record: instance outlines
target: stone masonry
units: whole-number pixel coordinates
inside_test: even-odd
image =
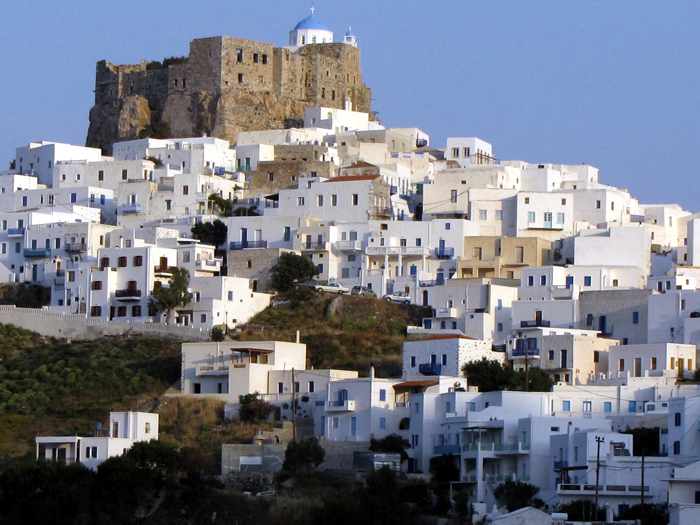
[[[304,108],[317,105],[343,108],[348,97],[356,111],[371,112],[371,91],[363,82],[360,65],[360,52],[358,48],[340,43],[306,45],[298,49],[278,48],[271,44],[232,37],[219,36],[192,40],[188,57],[166,59],[162,62],[145,62],[135,65],[116,65],[104,60],[96,64],[95,105],[91,108],[87,145],[101,148],[109,154],[113,142],[144,137],[164,138],[209,135],[235,142],[239,131],[302,127]]]

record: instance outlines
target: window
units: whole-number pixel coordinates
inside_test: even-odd
[[[386,418],[384,417],[380,417],[379,420],[379,426],[381,430],[385,430],[386,428]]]
[[[531,203],[530,202],[530,198],[529,197],[525,197],[524,199],[524,203],[527,204]]]
[[[133,265],[136,267],[141,267],[143,264],[143,256],[137,255],[139,256],[134,256],[133,261]]]
[[[619,371],[624,371],[625,369],[625,363],[624,359],[619,359],[619,363],[618,368]]]
[[[548,353],[548,358],[551,362],[552,361],[555,359],[555,354],[554,350],[549,350]]]
[[[596,209],[600,209],[601,207],[601,202],[600,200],[596,200]]]
[[[450,201],[452,203],[456,203],[457,201],[458,194],[457,190],[451,190]]]
[[[441,361],[442,366],[446,366],[447,364],[447,356],[446,354],[442,354]]]
[[[592,277],[590,276],[584,276],[584,285],[585,287],[589,287],[592,286]]]
[[[297,206],[304,206],[304,198],[303,196],[299,196],[298,198],[297,196]]]
[[[501,210],[495,210],[495,217],[496,221],[502,221],[503,219],[503,211]]]
[[[359,194],[352,194],[352,205],[354,206],[358,206],[359,204]]]
[[[92,306],[91,309],[91,316],[94,317],[101,317],[101,307],[99,306]]]
[[[99,170],[98,173],[98,181],[104,181],[104,172],[103,170]]]
[[[536,222],[536,214],[534,211],[530,211],[529,213],[528,211],[528,223],[532,224],[532,223]]]
[[[314,381],[309,381],[308,384],[308,392],[310,393],[314,393],[315,391],[315,385]]]
[[[557,224],[564,224],[565,222],[565,214],[563,213],[557,213]]]
[[[140,305],[135,305],[133,306],[132,307],[132,317],[141,317],[142,313],[142,310]]]
[[[582,405],[582,409],[584,413],[588,413],[592,412],[592,401],[583,401]]]
[[[410,366],[411,368],[415,368],[416,366],[416,356],[410,356]]]
[[[545,275],[541,275],[540,278],[540,285],[542,286],[546,286],[547,282],[547,276]]]
[[[187,185],[183,185],[182,191],[184,196],[189,194],[189,186]]]
[[[593,324],[593,314],[587,314],[586,319],[586,326],[591,327]]]
[[[128,176],[128,171],[127,169],[123,169],[122,172],[122,180],[125,181],[127,180]]]
[[[386,401],[386,390],[384,389],[380,389],[379,392],[379,400],[382,401]]]
[[[598,351],[594,351],[593,354],[593,359],[594,363],[599,363],[600,359],[600,352]]]
[[[118,259],[118,267],[124,268],[122,267],[127,267],[127,257],[123,256],[120,256]]]
[[[561,205],[564,205],[562,206],[566,205],[567,201],[566,198],[562,198],[561,201]]]
[[[533,275],[529,275],[528,278],[528,286],[530,287],[534,286],[534,277]]]
[[[635,325],[639,324],[639,313],[638,311],[634,311],[632,314],[632,321]]]
[[[239,73],[237,77],[239,85],[240,83],[241,85],[244,81],[244,77],[243,73]]]
[[[338,198],[337,199],[337,194],[332,194],[331,197],[331,204],[333,207],[337,206]]]
[[[487,210],[481,209],[479,211],[479,215],[480,221],[487,221],[488,215]]]
[[[563,400],[565,401],[562,401],[562,411],[566,412],[570,412],[571,410],[571,401],[567,400]]]
[[[103,290],[102,289],[102,281],[93,281],[91,284],[91,289],[95,291]]]
[[[633,401],[629,401],[628,405],[628,409],[629,413],[636,413],[637,409],[637,405],[636,401],[632,400]]]
[[[674,424],[676,427],[680,427],[682,422],[682,415],[680,412],[676,412],[674,415]]]
[[[606,413],[611,413],[612,411],[612,402],[610,401],[605,401],[603,404],[603,411]]]
[[[680,455],[681,452],[680,441],[674,441],[673,446],[673,454],[676,455]]]

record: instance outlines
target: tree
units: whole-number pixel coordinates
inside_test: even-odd
[[[452,481],[459,481],[459,457],[452,455],[443,455],[431,458],[430,463],[430,470],[434,482],[440,484],[446,484]]]
[[[273,288],[279,291],[284,292],[288,291],[294,287],[295,283],[307,281],[315,276],[318,272],[317,268],[309,258],[289,252],[281,255],[271,271],[271,283]]]
[[[221,195],[214,193],[209,196],[208,199],[209,204],[213,211],[220,215],[224,217],[229,217],[233,216],[233,203],[229,200],[222,197]]]
[[[189,283],[189,274],[187,270],[183,268],[171,268],[172,276],[167,287],[163,286],[159,286],[154,289],[151,295],[151,306],[158,312],[166,312],[167,316],[167,324],[173,324],[175,321],[175,314],[176,308],[187,305],[192,299],[192,294],[188,291]]]
[[[668,523],[669,519],[668,510],[666,505],[643,504],[637,504],[622,510],[619,514],[616,519],[621,520],[640,520],[641,525],[654,525],[662,523]]]
[[[530,506],[535,495],[539,492],[539,488],[528,483],[517,481],[510,481],[510,480],[498,485],[494,491],[494,495],[500,506],[505,506],[509,513],[524,507]]]
[[[216,342],[220,342],[225,340],[226,334],[226,325],[217,325],[212,328],[211,333],[211,340]]]
[[[325,457],[325,451],[321,446],[316,438],[299,441],[293,441],[289,443],[285,452],[285,460],[283,466],[283,470],[289,473],[307,472],[313,469],[322,463]]]
[[[228,234],[227,226],[221,221],[217,219],[213,223],[209,222],[196,224],[191,230],[192,236],[205,244],[212,245],[218,248],[226,242]]]
[[[395,472],[385,467],[369,474],[366,481],[366,488],[363,492],[361,501],[365,523],[382,524],[403,524],[412,521],[407,505],[401,501],[399,484]]]
[[[469,362],[464,366],[462,371],[466,377],[469,386],[478,386],[480,391],[485,392],[506,390],[551,391],[552,381],[548,374],[540,368],[533,367],[529,369],[527,374],[523,371],[515,371],[510,367],[501,365],[498,361],[482,358],[482,360]]]
[[[272,405],[259,398],[258,395],[253,393],[253,394],[239,395],[239,417],[241,421],[252,422],[266,420],[275,408]]]
[[[370,442],[369,450],[374,452],[387,453],[397,453],[401,455],[401,461],[407,460],[408,456],[406,450],[411,444],[405,439],[397,434],[392,434],[380,439],[376,439],[372,438]]]

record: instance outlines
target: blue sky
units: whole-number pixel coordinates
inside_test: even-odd
[[[434,145],[442,146],[448,135],[476,135],[492,142],[499,158],[543,162],[590,163],[600,167],[603,181],[628,188],[645,202],[679,202],[693,210],[700,210],[700,170],[695,155],[700,152],[700,2],[696,0],[649,1],[645,0],[432,0],[356,0],[352,2],[316,0],[317,13],[339,36],[350,23],[360,40],[365,78],[374,91],[374,106],[386,125],[421,127],[432,135]],[[191,38],[223,34],[240,36],[284,44],[290,27],[307,14],[310,2],[294,0],[223,1],[219,0],[122,0],[118,2],[9,0],[2,5],[3,22],[0,26],[0,65],[4,75],[0,87],[0,159],[3,165],[14,156],[14,147],[38,138],[83,144],[93,95],[95,61],[104,57],[120,64],[186,54]]]

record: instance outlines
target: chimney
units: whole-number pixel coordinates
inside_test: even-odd
[[[300,332],[298,329],[296,332],[296,343],[299,344],[300,342]]]
[[[375,377],[375,370],[374,365],[370,365],[369,375],[370,379],[374,379]]]

